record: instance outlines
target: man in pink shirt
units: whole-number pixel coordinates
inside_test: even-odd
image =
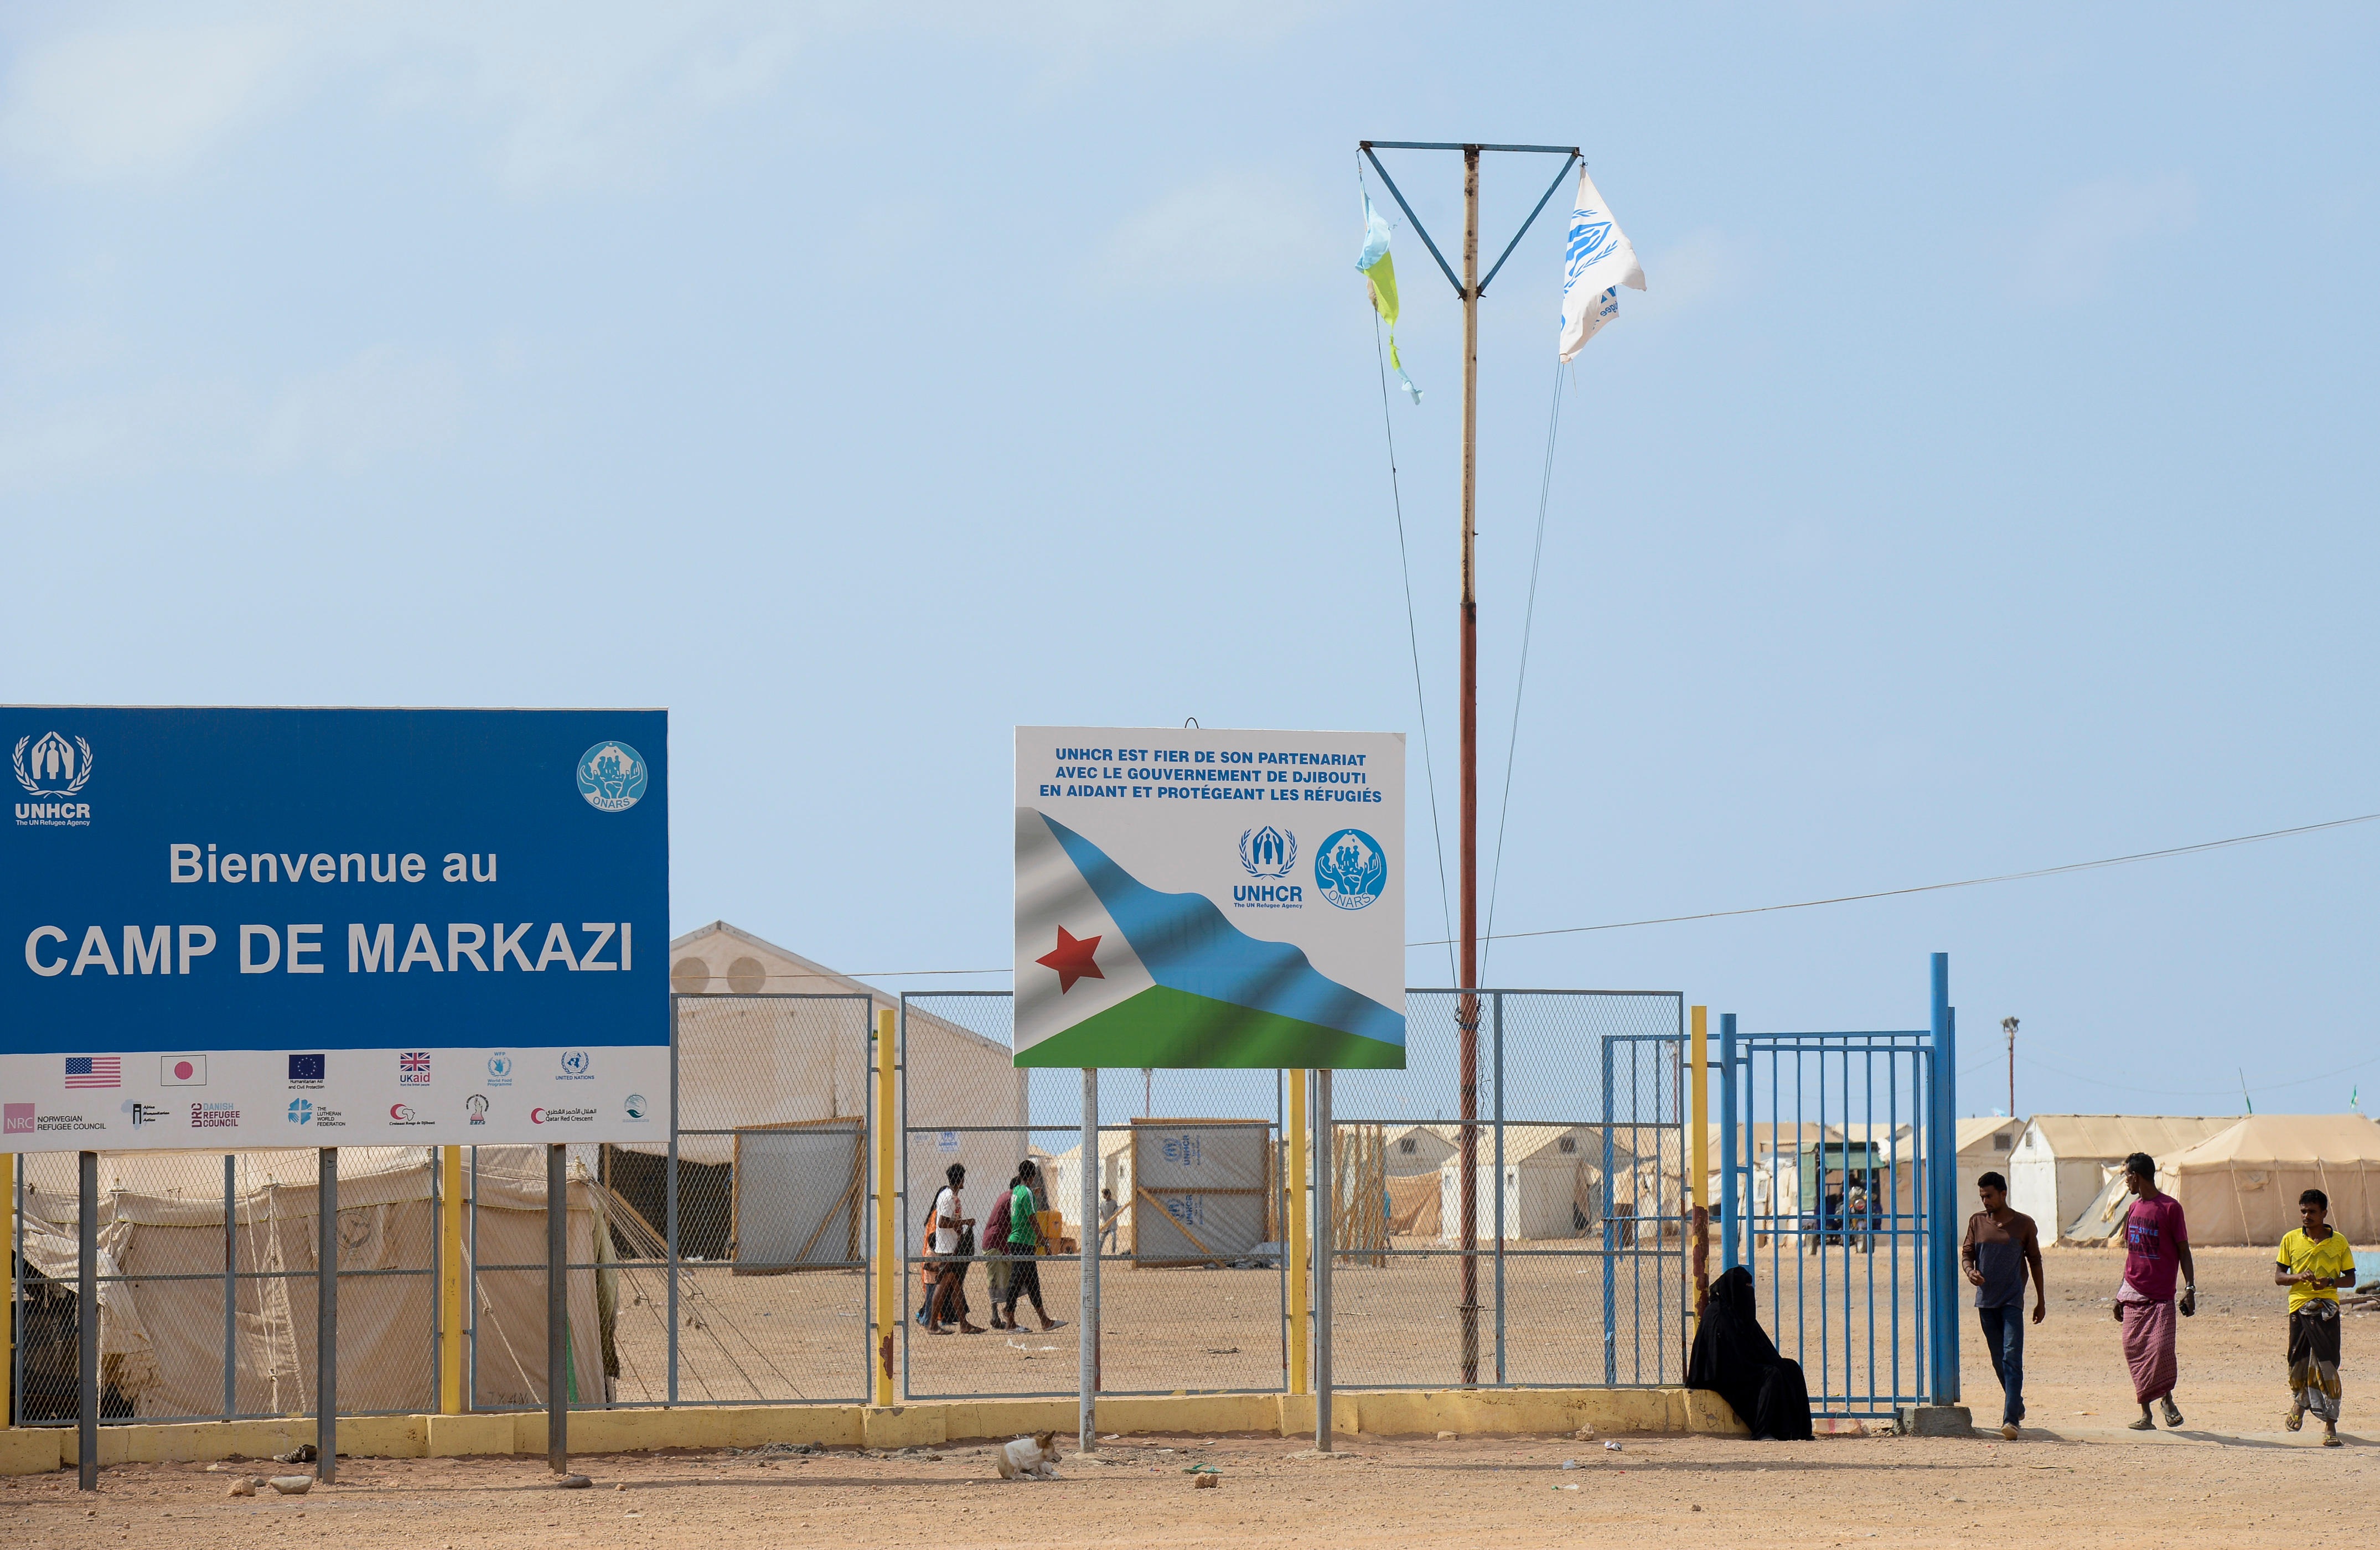
[[[2184,1420],[2172,1397],[2177,1376],[2176,1313],[2188,1317],[2195,1313],[2194,1267],[2183,1213],[2178,1202],[2155,1188],[2154,1158],[2135,1152],[2126,1160],[2126,1187],[2136,1197],[2130,1206],[2123,1229],[2127,1258],[2114,1309],[2142,1413],[2130,1429],[2155,1430],[2151,1406],[2161,1403],[2166,1426],[2178,1429]]]

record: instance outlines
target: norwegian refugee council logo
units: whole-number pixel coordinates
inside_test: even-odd
[[[1374,838],[1361,829],[1346,829],[1332,833],[1318,846],[1314,864],[1315,881],[1325,901],[1339,908],[1352,911],[1366,908],[1382,895],[1388,877],[1384,852]]]
[[[602,812],[622,812],[635,806],[646,792],[650,768],[633,746],[614,740],[594,745],[583,754],[577,767],[577,787],[588,804]]]

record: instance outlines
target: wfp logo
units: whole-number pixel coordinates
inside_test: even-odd
[[[634,806],[646,792],[649,772],[647,765],[635,749],[626,744],[610,740],[589,748],[577,765],[577,789],[589,805],[603,812],[621,812]]]
[[[1247,874],[1259,878],[1281,878],[1289,875],[1297,857],[1298,846],[1293,833],[1269,826],[1245,831],[1239,842],[1239,856]]]
[[[1388,869],[1383,851],[1374,838],[1360,829],[1347,829],[1335,832],[1324,841],[1313,865],[1316,882],[1324,898],[1332,905],[1346,910],[1362,910],[1376,902],[1384,891]]]
[[[292,1101],[287,1108],[287,1120],[292,1123],[301,1125],[310,1122],[313,1116],[313,1107],[309,1100],[300,1098]]]
[[[36,796],[71,796],[79,793],[91,777],[93,758],[88,741],[79,737],[71,741],[52,730],[36,740],[30,736],[20,739],[12,753],[15,774],[26,792]]]

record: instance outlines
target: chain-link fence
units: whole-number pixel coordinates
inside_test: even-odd
[[[1006,995],[912,995],[902,1001],[896,1253],[905,1292],[896,1353],[905,1395],[1072,1395],[1077,1374],[1076,1319],[1084,1244],[1104,1256],[1097,1384],[1110,1394],[1279,1390],[1289,1376],[1291,1294],[1284,1245],[1295,1194],[1311,1217],[1314,1146],[1333,1147],[1336,1369],[1342,1387],[1675,1383],[1685,1328],[1682,1004],[1670,993],[1412,991],[1405,1071],[1339,1072],[1332,1131],[1289,1155],[1285,1076],[1276,1071],[1104,1072],[1095,1155],[1082,1155],[1080,1072],[1013,1067]],[[871,1386],[873,1002],[868,995],[674,995],[674,1090],[649,1142],[569,1147],[564,1385],[573,1407],[866,1401]],[[101,1160],[99,1289],[103,1421],[310,1414],[317,1401],[317,1151],[110,1154]],[[345,1148],[338,1153],[338,1401],[344,1414],[445,1409],[439,1249],[451,1218],[460,1236],[460,1405],[477,1411],[540,1408],[548,1401],[544,1148],[466,1146],[453,1191],[434,1148]],[[28,1154],[16,1173],[12,1420],[67,1423],[77,1416],[76,1155]],[[1036,1165],[1028,1211],[975,1246],[940,1322],[928,1297],[926,1214],[953,1162],[965,1168],[961,1213],[985,1232],[1024,1161]],[[1085,1169],[1105,1193],[1094,1233],[1078,1218]]]
[[[1457,1385],[1657,1385],[1682,1377],[1687,1325],[1682,998],[1670,993],[1409,990],[1405,1070],[1336,1072],[1332,1134],[1288,1156],[1283,1074],[1273,1071],[1102,1072],[1096,1159],[1082,1157],[1080,1073],[1065,1069],[1026,1072],[1023,1114],[985,1123],[981,1097],[934,1081],[928,1044],[950,1028],[1006,1047],[1012,1003],[1004,993],[928,993],[904,998],[902,1251],[908,1300],[901,1346],[905,1396],[1075,1394],[1079,1364],[1075,1339],[1045,1338],[1026,1302],[1014,1328],[993,1329],[982,1313],[1007,1267],[979,1241],[973,1259],[931,1252],[927,1217],[953,1161],[964,1167],[960,1214],[981,1225],[1026,1160],[1040,1175],[1035,1205],[1055,1211],[1062,1252],[1034,1254],[1032,1270],[1053,1318],[1074,1318],[1082,1269],[1081,1169],[1095,1169],[1102,1205],[1098,1389],[1106,1394],[1278,1390],[1288,1378],[1290,1297],[1284,1241],[1292,1190],[1312,1194],[1314,1144],[1333,1147],[1334,1373],[1344,1388]],[[936,1317],[925,1265],[956,1259],[968,1318]]]

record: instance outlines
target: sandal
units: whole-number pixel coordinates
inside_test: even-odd
[[[2305,1412],[2301,1408],[2292,1407],[2286,1414],[2284,1420],[2285,1429],[2291,1433],[2296,1433],[2301,1430]]]
[[[2165,1423],[2169,1428],[2180,1428],[2184,1423],[2184,1418],[2169,1395],[2161,1401]]]
[[[2128,1429],[2140,1431],[2150,1432],[2155,1430],[2155,1422],[2148,1413],[2143,1412],[2140,1417],[2128,1424]]]
[[[2325,1447],[2338,1447],[2343,1446],[2340,1439],[2335,1431],[2325,1431],[2321,1446]]]

